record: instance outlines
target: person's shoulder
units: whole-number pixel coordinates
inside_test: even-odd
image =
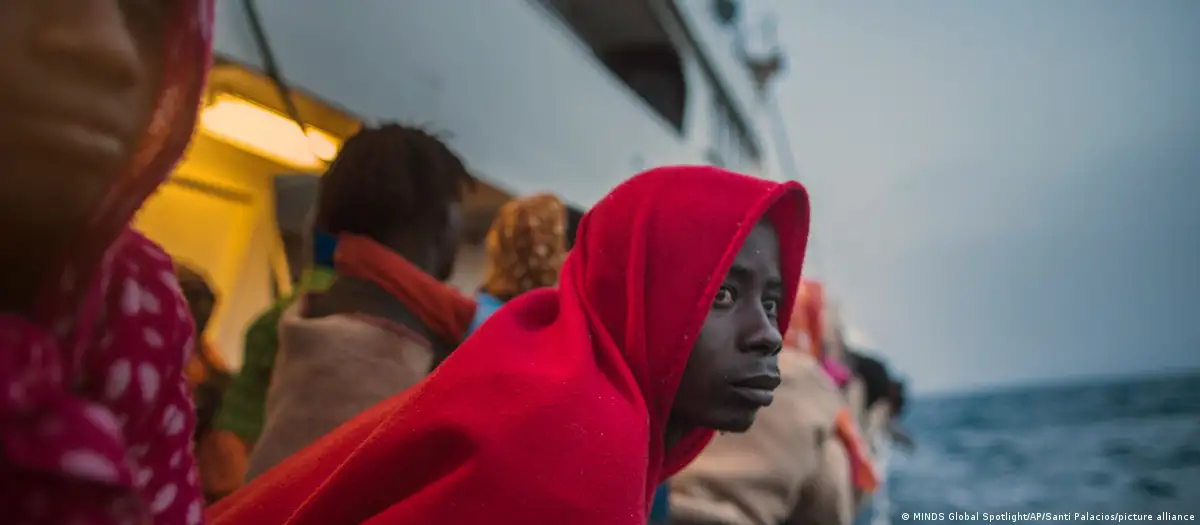
[[[253,359],[250,355],[264,352],[273,356],[277,345],[278,328],[284,313],[294,302],[290,296],[282,299],[278,300],[256,317],[246,329],[244,351],[248,360]]]
[[[252,321],[249,329],[268,330],[274,331],[285,311],[295,303],[295,297],[289,296],[277,300]]]
[[[831,423],[837,410],[843,405],[842,395],[819,361],[810,355],[786,351],[780,354],[780,367],[784,380],[779,390],[785,399],[790,397],[796,404],[803,417],[810,421],[819,422],[823,425]]]
[[[141,340],[150,348],[174,347],[181,352],[152,352],[165,367],[181,368],[192,351],[194,332],[189,310],[178,281],[173,260],[159,245],[135,230],[128,228],[118,240],[110,254],[110,268],[105,285],[107,298],[107,315],[109,322],[140,326]],[[172,374],[178,370],[168,370]]]
[[[132,250],[139,250],[149,257],[169,263],[171,262],[171,258],[167,252],[161,246],[141,232],[133,228],[126,228],[118,238],[116,245],[122,253],[127,255]]]
[[[785,382],[803,383],[811,388],[836,392],[837,388],[818,359],[808,354],[790,351],[783,351],[779,357],[779,365]]]
[[[528,469],[530,460],[537,461],[537,472],[549,479],[571,479],[580,475],[582,467],[596,461],[604,468],[589,469],[588,485],[605,492],[624,488],[630,477],[644,474],[648,465],[649,419],[645,409],[610,388],[583,388],[551,379],[546,375],[517,372],[502,383],[480,384],[469,402],[453,404],[454,410],[440,412],[431,428],[452,429],[475,438],[480,468],[494,472],[509,472]],[[497,375],[506,374],[506,370],[498,370]]]
[[[442,363],[429,380],[429,387],[440,390],[463,405],[476,404],[493,413],[498,410],[517,432],[527,425],[542,425],[550,421],[556,432],[571,434],[574,438],[586,439],[590,433],[605,434],[610,440],[618,441],[631,430],[643,440],[648,414],[638,392],[623,387],[596,366],[595,361],[568,355],[563,347],[538,351],[514,346],[496,347],[470,345],[461,347]],[[511,355],[495,355],[506,351]]]
[[[555,434],[566,439],[587,439],[588,433],[603,434],[609,441],[618,442],[627,437],[640,440],[644,450],[649,417],[642,396],[632,375],[612,363],[604,364],[603,359],[613,359],[611,355],[595,355],[592,338],[581,321],[562,317],[554,290],[537,290],[521,296],[506,304],[445,360],[427,381],[427,385],[458,404],[483,406],[492,413],[500,412],[517,433],[525,425],[546,425],[538,422],[552,422]]]
[[[112,412],[128,417],[137,432],[143,432],[158,412],[169,409],[182,421],[182,405],[189,392],[184,369],[194,351],[193,326],[189,310],[178,284],[171,258],[158,245],[130,228],[120,236],[105,255],[104,270],[101,286],[103,293],[102,315],[95,329],[95,341],[88,356],[88,367],[93,371],[97,393]]]

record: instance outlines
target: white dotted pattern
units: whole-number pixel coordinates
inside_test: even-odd
[[[94,345],[79,345],[82,355],[64,361],[77,364],[79,417],[63,419],[51,408],[32,428],[33,443],[30,463],[44,456],[43,468],[54,468],[84,483],[58,485],[43,475],[22,475],[22,470],[10,471],[5,458],[0,456],[0,509],[17,509],[14,522],[102,524],[149,523],[156,525],[197,524],[203,522],[202,495],[194,482],[196,465],[191,446],[194,414],[183,372],[192,337],[190,321],[181,322],[176,313],[184,301],[178,289],[159,276],[171,270],[169,259],[146,238],[128,231],[112,248],[121,251],[107,270],[115,287],[106,294],[108,307],[101,310]],[[28,401],[11,394],[38,396],[38,385],[18,374],[15,380],[5,378],[8,403]],[[46,376],[40,361],[47,353],[61,350],[29,344],[24,349],[34,378]],[[112,487],[126,485],[137,500],[123,498]],[[72,502],[47,505],[43,502]]]

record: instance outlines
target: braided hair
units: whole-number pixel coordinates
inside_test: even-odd
[[[314,227],[330,234],[350,233],[364,235],[378,240],[406,228],[444,228],[450,206],[461,202],[465,191],[474,187],[474,180],[461,160],[439,138],[421,128],[391,123],[374,127],[365,127],[345,142],[338,156],[321,179]]]

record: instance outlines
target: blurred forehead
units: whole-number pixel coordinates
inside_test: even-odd
[[[777,281],[781,280],[780,273],[778,238],[774,227],[768,220],[764,219],[758,222],[750,232],[735,259],[729,273],[730,277],[747,276],[753,275],[772,281]]]

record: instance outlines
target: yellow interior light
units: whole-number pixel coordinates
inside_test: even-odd
[[[320,169],[335,158],[340,148],[340,141],[330,134],[310,126],[303,134],[295,121],[271,109],[245,99],[229,94],[220,94],[202,111],[199,122],[201,130],[214,138],[281,163],[304,169]]]

